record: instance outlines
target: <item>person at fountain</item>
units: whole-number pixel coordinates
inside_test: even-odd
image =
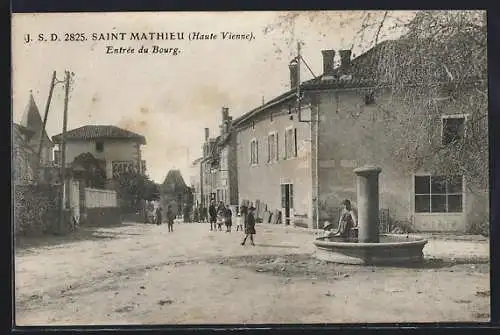
[[[210,205],[208,210],[210,218],[210,229],[211,231],[216,229],[217,214],[217,210],[215,206],[215,202],[213,201],[211,201]]]
[[[249,236],[252,247],[253,246],[255,246],[254,241],[253,235],[256,234],[255,227],[255,217],[254,213],[255,209],[253,206],[250,206],[247,216],[245,226],[245,236],[241,244],[241,245],[245,245],[247,239]]]
[[[350,230],[357,225],[357,222],[350,200],[346,199],[342,202],[343,208],[339,220],[338,228],[333,234],[333,236],[337,236],[348,237]]]
[[[224,215],[225,215],[224,221],[226,228],[226,232],[231,232],[232,220],[232,211],[229,205],[227,205],[225,209]]]
[[[174,219],[175,215],[172,209],[172,205],[171,207],[170,203],[167,207],[166,216],[167,220],[168,232],[173,232],[173,227]]]

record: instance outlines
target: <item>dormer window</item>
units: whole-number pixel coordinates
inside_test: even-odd
[[[97,152],[103,152],[104,148],[104,143],[101,141],[97,141],[95,144],[96,153]]]

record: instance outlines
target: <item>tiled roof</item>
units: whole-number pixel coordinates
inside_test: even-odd
[[[145,137],[136,133],[115,126],[109,125],[89,125],[71,130],[66,133],[66,140],[80,140],[103,139],[127,139],[139,142],[141,144],[146,144]],[[56,143],[60,143],[61,141],[62,134],[59,134],[52,137],[52,140]]]
[[[301,83],[300,87],[302,91],[315,90],[331,90],[353,88],[365,88],[377,86],[392,85],[396,80],[399,85],[428,85],[434,83],[450,82],[450,75],[443,63],[455,71],[454,80],[464,83],[485,79],[484,69],[474,61],[477,55],[471,51],[465,57],[459,53],[463,53],[463,43],[467,42],[467,36],[461,36],[445,41],[421,41],[417,46],[414,41],[402,38],[397,40],[389,40],[381,42],[363,54],[353,59],[347,71],[339,67],[335,69],[328,76],[322,75]],[[286,101],[294,97],[296,90],[289,90],[234,120],[233,125],[237,127],[276,104]],[[412,53],[418,49],[418,56]],[[389,63],[393,66],[385,66]],[[417,84],[415,78],[419,79]]]
[[[30,95],[28,104],[26,107],[22,118],[21,125],[27,128],[35,131],[42,128],[43,123],[40,115],[39,110],[36,104],[33,96],[30,91]]]

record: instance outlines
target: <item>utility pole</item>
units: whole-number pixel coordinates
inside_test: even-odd
[[[297,112],[300,113],[300,107],[301,93],[300,89],[301,79],[301,66],[300,68],[301,60],[301,52],[300,41],[298,41],[297,44],[297,94]]]
[[[42,131],[40,136],[40,140],[38,152],[38,156],[41,162],[41,153],[43,145],[44,136],[44,133],[46,126],[48,115],[49,110],[53,92],[54,87],[56,83],[56,71],[54,71],[53,74],[50,86],[48,98],[46,103],[44,117],[43,122],[43,126]]]
[[[66,208],[66,141],[67,123],[68,103],[69,95],[70,75],[70,71],[65,71],[65,92],[64,105],[63,126],[63,130],[61,138],[61,164],[60,168],[61,182],[61,199],[60,208],[59,227],[59,231],[62,231],[64,223],[64,212]]]

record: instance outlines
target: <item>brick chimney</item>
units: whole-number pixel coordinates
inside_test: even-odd
[[[350,67],[351,63],[351,50],[340,50],[339,52],[341,60],[341,65],[340,65],[342,69],[346,69]]]
[[[323,62],[323,75],[327,76],[332,75],[334,68],[334,66],[335,50],[322,50]]]
[[[292,60],[289,65],[290,75],[290,88],[293,89],[297,88],[298,82],[298,65],[296,60]]]
[[[209,128],[205,128],[204,131],[205,129],[205,142],[207,142],[209,138]]]

